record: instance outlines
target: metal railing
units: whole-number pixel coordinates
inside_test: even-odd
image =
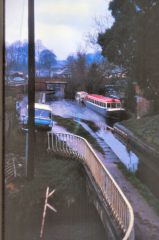
[[[118,225],[123,232],[123,240],[134,240],[134,217],[133,210],[129,202],[122,191],[109,172],[101,161],[98,157],[95,152],[87,141],[83,138],[76,135],[71,134],[67,133],[58,133],[54,134],[50,132],[48,134],[48,150],[50,151],[59,152],[72,155],[81,159],[82,159],[89,169],[97,185],[101,191],[107,204],[108,204],[112,214]]]

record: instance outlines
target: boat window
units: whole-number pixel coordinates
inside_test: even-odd
[[[117,107],[120,108],[121,106],[121,104],[119,103],[117,103]]]
[[[111,106],[111,104],[109,103],[107,103],[107,108],[110,108]]]
[[[116,103],[112,103],[111,106],[112,108],[116,108]]]

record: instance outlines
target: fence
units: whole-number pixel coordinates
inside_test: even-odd
[[[5,182],[7,183],[14,179],[17,175],[15,161],[14,157],[13,159],[10,160],[5,163]]]
[[[134,216],[132,208],[130,204],[118,185],[113,178],[104,165],[98,157],[88,142],[83,138],[76,135],[65,133],[56,133],[56,135],[50,132],[48,134],[48,150],[51,151],[63,153],[74,156],[83,160],[84,164],[86,164],[90,171],[98,187],[101,191],[106,202],[108,204],[112,214],[118,225],[123,232],[123,240],[134,240]]]

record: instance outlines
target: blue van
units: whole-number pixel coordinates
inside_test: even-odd
[[[52,129],[53,125],[52,114],[52,110],[50,106],[45,104],[35,103],[35,128],[41,130],[45,130],[50,131]],[[22,121],[21,119],[22,125],[22,129],[27,129],[28,123],[28,116],[26,115],[24,116],[22,116]]]

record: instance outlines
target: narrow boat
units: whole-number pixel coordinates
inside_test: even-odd
[[[122,107],[121,102],[119,99],[106,97],[100,95],[92,94],[87,94],[85,98],[83,100],[86,106],[99,113],[107,118],[110,118],[121,119],[125,113],[125,109],[123,108]]]

